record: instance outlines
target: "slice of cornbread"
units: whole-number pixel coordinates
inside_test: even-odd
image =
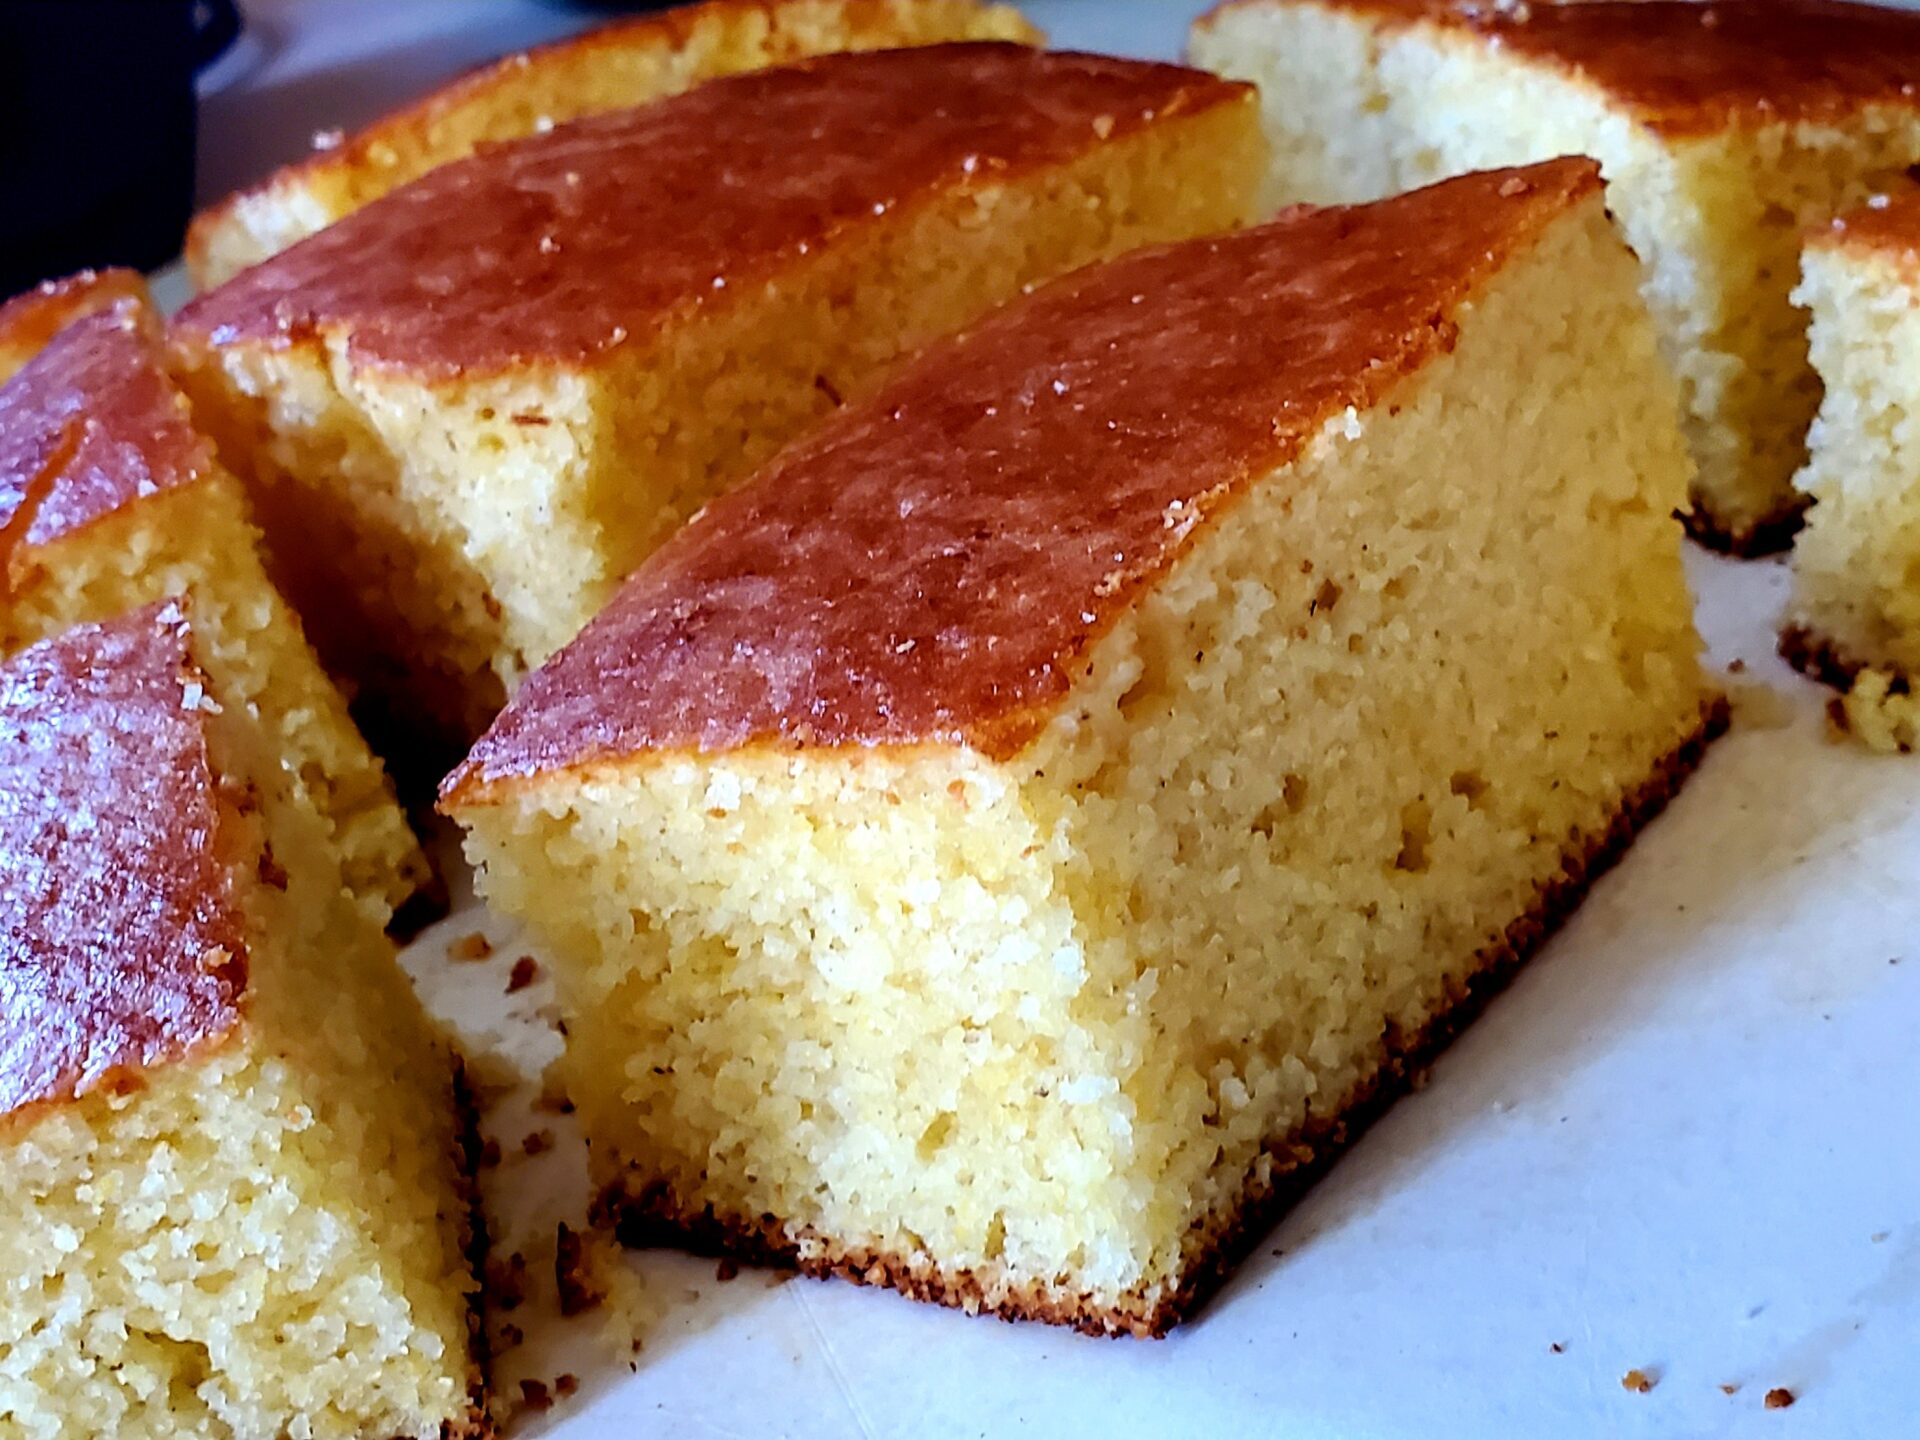
[[[481,1376],[470,1328],[476,1288],[469,1256],[469,1162],[452,1053],[421,1012],[382,932],[347,899],[330,845],[310,813],[279,796],[277,740],[197,657],[201,638],[173,600],[27,648],[0,673],[0,1235],[0,1435],[14,1440],[181,1436],[437,1437],[480,1433]]]
[[[1920,740],[1920,699],[1911,692],[1920,671],[1920,395],[1920,192],[1908,187],[1835,221],[1809,238],[1796,300],[1811,310],[1811,357],[1826,389],[1811,435],[1811,457],[1796,482],[1813,503],[1793,556],[1793,592],[1782,634],[1782,651],[1794,664],[1846,691],[1841,710],[1852,730],[1880,750],[1912,750]]]
[[[159,322],[132,275],[85,291],[106,306],[45,339],[38,311],[5,335],[25,347],[38,336],[43,346],[0,390],[0,656],[83,621],[104,619],[163,596],[192,592],[207,663],[225,691],[238,697],[274,736],[283,771],[277,781],[327,828],[353,891],[382,923],[432,876],[386,777],[263,567],[245,493],[194,427],[184,399],[167,375]]]
[[[1057,282],[929,354],[706,512],[644,565],[581,637],[529,681],[443,792],[493,904],[526,920],[549,947],[570,1012],[567,1089],[586,1125],[605,1209],[633,1237],[658,1226],[955,1304],[1111,1332],[1160,1333],[1190,1309],[1281,1202],[1542,937],[1681,780],[1722,712],[1703,684],[1673,515],[1688,475],[1675,395],[1590,161],[1468,177],[1375,206],[1303,212],[1232,236],[1146,251]]]
[[[674,94],[706,79],[778,65],[818,54],[895,48],[963,40],[999,40],[1038,44],[1045,38],[1008,5],[965,0],[710,0],[604,26],[569,40],[513,55],[470,73],[349,137],[316,137],[317,154],[279,171],[196,217],[187,237],[186,261],[198,288],[208,289],[438,166],[464,157],[483,144],[520,138],[576,118],[629,107]]]
[[[103,271],[84,270],[64,279],[48,281],[0,305],[0,384],[12,377],[59,332],[74,321],[107,308],[123,299],[145,297],[145,285],[137,273],[120,268]]]
[[[1862,201],[1920,158],[1920,15],[1816,0],[1733,0],[1715,5],[1656,0],[1561,5],[1432,0],[1232,0],[1196,25],[1190,51],[1200,64],[1259,82],[1276,157],[1272,193],[1287,199],[1353,202],[1467,170],[1581,152],[1601,160],[1612,205],[1645,268],[1643,288],[1682,386],[1686,430],[1697,465],[1689,525],[1703,541],[1746,554],[1779,547],[1792,535],[1802,505],[1791,483],[1820,392],[1807,360],[1805,317],[1790,302],[1802,230]]]
[[[523,674],[576,634],[630,567],[712,496],[903,355],[1046,277],[1143,243],[1221,229],[1244,217],[1265,162],[1252,89],[1179,67],[980,43],[832,57],[710,83],[652,106],[577,122],[437,170],[187,307],[173,331],[224,451],[254,479],[281,571],[324,656],[416,730],[421,719],[470,742]]]

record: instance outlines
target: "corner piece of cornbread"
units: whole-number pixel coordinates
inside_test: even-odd
[[[364,1440],[482,1435],[483,1377],[474,1344],[470,1142],[453,1054],[419,1007],[380,928],[347,900],[335,860],[311,814],[277,798],[275,741],[202,663],[191,609],[169,600],[28,648],[0,667],[0,1161],[0,1434],[11,1440],[231,1436]]]
[[[75,321],[129,299],[145,299],[145,282],[132,270],[110,269],[102,271],[86,270],[61,279],[42,282],[39,286],[0,304],[0,383],[7,381],[62,330]]]
[[[317,152],[198,215],[187,236],[186,261],[198,289],[208,289],[440,165],[462,158],[484,144],[520,138],[569,120],[637,105],[683,91],[702,80],[786,63],[822,53],[887,49],[963,40],[998,40],[1036,44],[1045,38],[1009,5],[963,0],[708,0],[599,27],[574,38],[512,55],[470,73],[348,137],[316,137]]]
[[[155,599],[191,592],[207,663],[224,688],[256,712],[285,763],[275,781],[322,819],[339,852],[348,884],[382,923],[433,878],[381,765],[350,720],[345,704],[264,570],[246,495],[195,428],[184,398],[168,376],[159,322],[136,275],[112,273],[42,290],[0,311],[0,344],[34,352],[0,391],[0,656],[84,621],[100,621]],[[71,322],[60,328],[47,312],[56,305]]]
[[[569,1012],[568,1091],[585,1123],[604,1211],[632,1238],[661,1228],[961,1306],[1115,1333],[1160,1334],[1192,1309],[1264,1224],[1565,913],[1690,769],[1723,713],[1703,682],[1673,513],[1688,475],[1674,392],[1590,161],[1470,176],[1371,207],[1295,212],[1264,228],[1139,253],[1056,282],[937,348],[711,508],[645,564],[579,639],[530,680],[444,790],[488,898],[547,944]]]
[[[325,657],[408,728],[472,741],[525,672],[574,636],[634,564],[715,494],[910,352],[1045,278],[1144,243],[1220,230],[1248,216],[1265,155],[1252,88],[1185,68],[994,43],[843,55],[722,80],[632,111],[585,119],[437,170],[188,306],[173,327],[202,414],[218,427],[223,453],[254,480],[281,575]]]
[[[1260,83],[1269,135],[1275,144],[1274,193],[1317,202],[1365,200],[1471,169],[1583,152],[1601,160],[1613,208],[1645,268],[1643,289],[1682,387],[1684,422],[1697,467],[1688,524],[1701,541],[1746,555],[1781,547],[1792,537],[1802,504],[1792,484],[1820,391],[1807,360],[1805,316],[1790,303],[1801,233],[1890,185],[1920,156],[1920,15],[1814,0],[1609,0],[1564,5],[1435,0],[1231,0],[1196,25],[1189,50],[1199,64]]]
[[[1920,415],[1920,190],[1907,186],[1837,220],[1808,239],[1796,301],[1810,309],[1812,361],[1824,384],[1824,398],[1812,429],[1810,458],[1796,481],[1812,503],[1792,560],[1794,586],[1781,639],[1781,651],[1798,667],[1846,692],[1839,705],[1847,727],[1875,749],[1907,751],[1920,744],[1920,699],[1912,691],[1920,672],[1920,437],[1914,430]]]

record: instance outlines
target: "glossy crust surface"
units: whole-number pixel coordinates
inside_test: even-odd
[[[84,626],[21,652],[0,670],[0,1005],[0,1114],[83,1094],[106,1081],[165,1061],[227,1033],[238,1019],[247,973],[244,921],[220,847],[217,793],[198,706],[205,682],[190,657],[187,622],[175,602],[161,602],[107,624]]]
[[[212,463],[206,443],[192,426],[186,404],[165,370],[159,322],[149,305],[135,293],[64,328],[0,390],[0,532],[30,546],[44,544],[139,499],[202,478]]]
[[[575,366],[696,308],[743,301],[784,267],[911,203],[996,186],[1012,174],[1064,163],[1176,113],[1250,100],[1250,88],[1182,67],[983,43],[837,55],[713,81],[655,104],[580,120],[436,169],[190,304],[176,323],[198,340],[284,345],[316,333],[345,335],[354,362],[439,377],[494,373],[544,361]]]
[[[1255,480],[1288,461],[1349,406],[1364,413],[1395,383],[1453,345],[1455,307],[1560,216],[1601,189],[1593,162],[1568,159],[1464,177],[1371,206],[1297,210],[1266,227],[1150,250],[1064,278],[924,355],[869,401],[843,411],[688,526],[641,567],[583,634],[531,678],[442,792],[452,804],[480,800],[493,783],[641,752],[943,743],[1008,757],[1036,736],[1069,691],[1077,659]]]
[[[1807,237],[1808,246],[1855,256],[1871,256],[1885,260],[1910,274],[1920,273],[1920,186],[1908,186],[1838,217]]]
[[[1392,1031],[1383,1036],[1373,1075],[1307,1127],[1268,1142],[1274,1173],[1267,1182],[1250,1173],[1235,1204],[1195,1226],[1175,1286],[1153,1300],[1130,1296],[1118,1305],[1039,1283],[993,1299],[982,1278],[969,1271],[943,1272],[901,1256],[823,1243],[825,1236],[792,1234],[775,1216],[720,1215],[652,1186],[630,1196],[613,1187],[596,1198],[596,1215],[626,1243],[640,1248],[674,1245],[898,1290],[916,1299],[1011,1320],[1038,1320],[1098,1336],[1158,1338],[1197,1313],[1263,1236],[1399,1096],[1416,1087],[1426,1069],[1578,907],[1591,885],[1622,856],[1640,830],[1660,813],[1699,764],[1708,745],[1728,728],[1728,706],[1718,698],[1707,706],[1698,729],[1623,801],[1610,827],[1569,847],[1560,872],[1494,942],[1475,956],[1434,1017],[1418,1032]]]
[[[1728,127],[1782,121],[1840,119],[1868,104],[1920,109],[1920,16],[1877,6],[1822,0],[1612,0],[1502,5],[1482,0],[1311,0],[1325,8],[1368,18],[1385,28],[1425,23],[1480,38],[1484,43],[1571,71],[1598,87],[1648,127],[1672,136],[1709,133]],[[1231,0],[1214,12],[1275,4],[1277,0]]]
[[[145,299],[145,283],[135,271],[110,269],[102,271],[84,270],[62,279],[46,281],[0,305],[0,380],[5,380],[70,323],[127,299]]]

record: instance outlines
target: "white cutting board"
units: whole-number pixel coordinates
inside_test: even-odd
[[[723,1284],[713,1263],[668,1254],[634,1257],[647,1312],[633,1369],[604,1342],[605,1314],[560,1324],[544,1313],[550,1280],[511,1318],[530,1338],[505,1360],[505,1378],[578,1376],[579,1393],[515,1424],[514,1435],[719,1437],[1280,1436],[1351,1440],[1769,1436],[1906,1440],[1920,1431],[1920,757],[1877,758],[1825,736],[1822,692],[1773,659],[1772,628],[1786,579],[1778,562],[1733,563],[1692,552],[1689,560],[1716,664],[1742,660],[1734,733],[1554,942],[1437,1065],[1430,1087],[1400,1103],[1269,1238],[1200,1320],[1163,1342],[1101,1341],[914,1305],[888,1292],[745,1272]],[[209,108],[221,121],[296,99],[317,123],[353,122],[389,99],[393,55],[413,88],[440,69],[574,24],[553,9],[511,1],[263,3],[274,41]],[[508,968],[528,948],[469,901],[406,956],[433,1005],[484,1048],[534,1069],[554,1052],[545,980],[506,996]],[[504,1250],[536,1250],[583,1202],[582,1157],[564,1119],[528,1110],[524,1094],[488,1116],[507,1159],[487,1177]],[[1172,58],[1195,6],[1187,0],[1033,0],[1025,7],[1065,46]],[[445,947],[483,927],[496,942],[490,961],[450,962]],[[516,1153],[532,1130],[552,1130],[557,1148],[530,1160]],[[1774,1386],[1796,1393],[1791,1409],[1763,1408]],[[1635,1367],[1655,1381],[1647,1394],[1621,1386]]]

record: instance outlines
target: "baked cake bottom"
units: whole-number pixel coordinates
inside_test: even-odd
[[[1828,703],[1828,715],[1838,730],[1858,736],[1870,748],[1885,752],[1911,753],[1920,743],[1920,697],[1914,694],[1912,677],[1898,670],[1875,666],[1848,655],[1839,645],[1805,624],[1789,624],[1780,631],[1778,651],[1793,668],[1839,692]]]
[[[1193,1223],[1178,1284],[1169,1293],[1116,1306],[1043,1284],[990,1287],[972,1271],[951,1272],[869,1248],[844,1246],[808,1227],[790,1228],[773,1215],[744,1216],[688,1204],[660,1182],[630,1194],[618,1181],[601,1191],[593,1219],[631,1248],[675,1247],[898,1290],[911,1298],[1007,1319],[1044,1321],[1098,1336],[1160,1337],[1191,1316],[1215,1293],[1262,1236],[1401,1095],[1420,1085],[1425,1070],[1575,910],[1593,883],[1621,857],[1640,830],[1661,812],[1701,761],[1707,746],[1727,729],[1729,713],[1725,698],[1714,697],[1691,736],[1657,765],[1647,780],[1626,796],[1608,826],[1565,854],[1559,875],[1541,887],[1529,908],[1507,926],[1501,939],[1477,953],[1471,973],[1453,983],[1434,1018],[1415,1032],[1386,1031],[1373,1072],[1329,1114],[1267,1144],[1231,1204]]]
[[[1802,497],[1787,508],[1741,531],[1733,531],[1701,508],[1697,501],[1686,509],[1675,512],[1689,537],[1705,549],[1743,559],[1756,558],[1783,552],[1791,548],[1795,538],[1804,526],[1807,501]]]

